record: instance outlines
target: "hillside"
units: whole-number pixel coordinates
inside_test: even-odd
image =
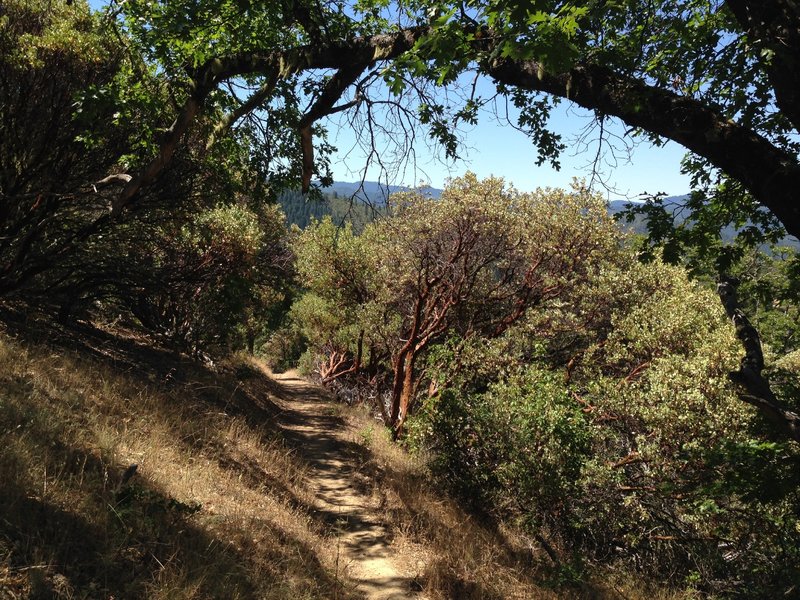
[[[384,205],[391,194],[404,191],[409,191],[413,189],[407,186],[387,185],[379,182],[369,181],[359,181],[355,182],[336,182],[331,186],[323,189],[323,193],[348,198],[353,197],[359,200],[376,205]],[[429,186],[425,186],[420,188],[422,192],[433,198],[438,198],[443,190]]]
[[[425,467],[388,441],[383,428],[366,413],[333,402],[326,392],[290,373],[276,378],[256,360],[244,357],[208,368],[162,349],[131,329],[102,330],[86,325],[72,330],[26,321],[4,327],[0,335],[0,427],[5,434],[0,469],[0,598],[19,598],[500,598],[617,597],[613,581],[558,590],[558,576],[544,554],[525,540],[483,525],[429,485]]]
[[[298,191],[284,191],[278,196],[278,201],[287,218],[287,223],[304,228],[314,219],[318,220],[325,216],[330,216],[335,223],[350,222],[358,230],[381,214],[390,194],[410,190],[403,186],[385,186],[377,182],[364,181],[366,182],[335,182],[332,186],[322,189],[322,200],[316,200]],[[433,198],[438,198],[443,190],[428,187],[421,190]]]
[[[664,199],[665,206],[669,206],[675,216],[675,220],[676,224],[683,224],[685,220],[682,215],[686,212],[683,208],[689,196],[687,195],[668,197]],[[647,224],[644,215],[635,215],[634,219],[630,223],[623,219],[619,219],[622,226],[636,234],[647,234]],[[622,200],[613,200],[608,203],[609,214],[618,218],[628,207],[632,203]],[[729,225],[720,231],[721,238],[723,242],[728,243],[734,240],[737,234],[737,229]],[[787,236],[780,241],[779,245],[791,247],[796,250],[800,250],[800,242],[794,236]]]
[[[335,223],[351,222],[358,231],[380,214],[389,194],[410,189],[402,186],[384,186],[376,182],[335,182],[332,186],[323,189],[323,201],[310,200],[299,192],[285,192],[280,195],[279,202],[287,218],[287,223],[304,228],[314,219],[318,220],[327,215],[331,216]],[[647,233],[647,225],[644,215],[636,215],[630,223],[620,217],[631,203],[624,200],[612,200],[608,202],[608,214],[618,218],[622,228],[635,234],[643,235]],[[730,242],[736,237],[736,229],[730,226],[721,231],[723,242]],[[688,196],[673,196],[665,199],[679,213],[679,208]],[[781,241],[781,245],[800,250],[800,241],[790,235]],[[433,198],[439,198],[443,190],[427,186],[423,191]],[[683,221],[678,217],[678,224]]]

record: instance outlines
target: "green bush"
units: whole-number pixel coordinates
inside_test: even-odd
[[[480,510],[500,516],[514,516],[528,529],[538,532],[543,525],[571,522],[569,499],[575,495],[582,467],[590,447],[590,433],[585,416],[558,374],[536,366],[528,366],[512,376],[489,386],[483,394],[449,388],[426,405],[413,424],[410,443],[432,450],[432,468],[437,475]]]
[[[610,260],[589,276],[575,294],[543,309],[531,311],[525,321],[497,341],[452,340],[429,357],[429,374],[442,386],[413,423],[413,446],[429,453],[433,472],[456,493],[481,511],[521,524],[530,535],[556,549],[565,563],[572,557],[620,566],[712,594],[770,598],[789,593],[800,584],[798,565],[800,498],[800,454],[794,443],[763,439],[764,427],[756,410],[739,399],[727,375],[738,366],[740,349],[715,294],[691,282],[682,269],[662,264]],[[793,384],[793,361],[787,357],[774,368],[784,375],[779,384],[788,390]]]

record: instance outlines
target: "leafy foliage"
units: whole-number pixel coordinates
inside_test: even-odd
[[[250,154],[251,134],[245,130],[210,148],[205,145],[205,131],[214,121],[201,118],[200,126],[176,152],[171,170],[145,192],[136,210],[124,218],[109,213],[114,201],[105,193],[109,186],[132,179],[108,171],[142,168],[159,149],[156,138],[168,127],[172,91],[168,72],[136,55],[135,40],[116,30],[110,15],[92,14],[84,2],[48,9],[49,5],[27,0],[6,5],[0,24],[0,41],[4,49],[0,64],[7,86],[2,86],[3,144],[0,192],[2,198],[0,256],[1,293],[55,307],[64,320],[88,315],[127,315],[184,349],[197,352],[202,348],[252,347],[271,309],[281,297],[288,260],[282,214],[265,202],[266,190]]]
[[[263,322],[265,312],[282,300],[281,288],[288,264],[283,215],[276,207],[268,207],[259,215],[240,205],[221,205],[197,215],[194,220],[177,231],[162,227],[151,246],[137,245],[128,249],[134,254],[138,267],[146,271],[147,277],[139,288],[121,296],[130,311],[150,329],[162,333],[175,344],[193,352],[210,348],[235,349],[245,347],[253,348],[259,322]]]
[[[0,291],[6,294],[27,283],[46,267],[54,252],[69,246],[77,231],[86,226],[89,215],[95,215],[104,208],[103,202],[77,195],[81,187],[100,178],[116,159],[115,153],[127,132],[112,127],[108,113],[95,115],[95,136],[104,143],[86,144],[81,136],[83,132],[81,108],[85,91],[110,83],[117,76],[119,62],[118,51],[101,33],[99,24],[82,3],[72,6],[59,4],[51,9],[49,2],[16,1],[4,3],[0,24],[0,76],[4,83],[0,88],[0,134],[3,140],[0,162]]]
[[[495,178],[482,181],[470,174],[452,181],[438,201],[416,193],[392,195],[391,216],[368,225],[361,236],[355,237],[349,225],[338,230],[329,219],[306,229],[297,241],[298,271],[309,293],[292,308],[297,322],[325,366],[321,372],[324,381],[360,372],[366,348],[372,377],[387,371],[392,383],[386,418],[398,430],[413,407],[415,389],[420,382],[418,360],[432,347],[452,336],[493,338],[498,336],[524,316],[529,307],[544,304],[571,288],[596,258],[615,245],[614,227],[599,200],[577,186],[573,193],[551,190],[522,195]]]
[[[620,248],[620,257],[587,274],[579,293],[562,297],[558,310],[535,310],[501,339],[489,344],[456,344],[433,360],[441,382],[451,380],[411,424],[412,444],[433,454],[433,469],[452,489],[491,515],[514,520],[559,556],[630,565],[709,592],[769,597],[796,586],[796,521],[798,512],[797,449],[790,444],[759,441],[759,416],[737,399],[726,374],[736,363],[737,347],[714,295],[689,282],[682,270],[659,263],[643,264],[628,260]]]

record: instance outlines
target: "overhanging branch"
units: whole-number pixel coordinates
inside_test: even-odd
[[[623,75],[601,65],[591,64],[579,65],[567,72],[551,73],[535,60],[496,59],[482,65],[485,72],[499,82],[527,90],[543,92],[568,99],[586,108],[618,117],[630,126],[646,130],[677,142],[696,154],[705,158],[726,174],[737,180],[780,220],[791,235],[800,236],[800,204],[796,200],[795,193],[800,187],[800,164],[795,156],[773,145],[769,140],[723,116],[707,105],[695,99],[677,94],[670,90],[656,87],[636,78]]]
[[[276,86],[278,79],[277,72],[267,74],[267,81],[238,107],[234,110],[226,114],[214,128],[206,144],[206,149],[210,149],[238,120],[255,110],[269,99]]]
[[[154,181],[170,163],[180,142],[201,110],[206,97],[224,80],[248,74],[277,74],[276,80],[304,70],[325,69],[338,69],[344,82],[352,72],[356,72],[356,77],[368,66],[378,61],[392,59],[411,49],[419,38],[428,32],[428,27],[421,26],[392,33],[356,38],[347,41],[325,44],[309,45],[266,53],[255,52],[211,59],[198,69],[193,79],[192,91],[160,145],[158,153],[123,189],[113,201],[111,215],[117,215],[135,200],[141,190]],[[335,97],[327,108],[332,108],[339,97]],[[308,170],[304,165],[304,180]],[[340,87],[337,83],[331,90]]]
[[[344,109],[335,105],[349,86],[355,83],[358,78],[369,65],[369,61],[351,65],[341,69],[329,79],[318,99],[300,121],[299,126],[303,161],[302,182],[301,188],[304,194],[309,190],[314,167],[312,132],[311,128],[314,122],[323,117]]]

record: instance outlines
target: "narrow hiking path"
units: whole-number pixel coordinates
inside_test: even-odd
[[[359,467],[363,462],[364,448],[355,442],[357,432],[338,415],[337,407],[325,390],[299,377],[294,370],[272,376],[282,389],[278,402],[282,410],[277,420],[288,442],[310,466],[308,477],[310,486],[316,491],[317,509],[321,517],[338,531],[338,567],[369,600],[398,600],[410,598],[424,600],[423,596],[413,590],[415,583],[413,574],[405,571],[402,564],[410,562],[411,557],[403,557],[391,546],[389,533],[381,523],[378,498],[370,492],[368,482]]]

